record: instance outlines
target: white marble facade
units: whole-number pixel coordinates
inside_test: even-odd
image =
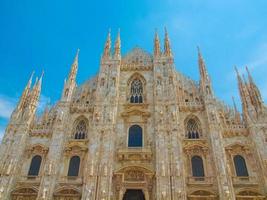
[[[219,199],[223,200],[246,199],[265,199],[267,192],[267,123],[266,108],[262,100],[260,93],[248,71],[248,80],[244,80],[237,72],[238,85],[242,102],[242,112],[223,104],[215,97],[210,78],[200,51],[198,51],[200,82],[195,82],[175,70],[169,39],[166,31],[164,41],[164,47],[161,51],[159,36],[155,33],[154,44],[154,51],[151,55],[140,48],[135,48],[121,58],[120,36],[115,40],[113,52],[109,33],[101,60],[99,74],[78,87],[76,80],[78,65],[78,52],[75,58],[64,86],[61,99],[54,105],[47,108],[41,116],[36,116],[36,109],[41,91],[42,77],[32,86],[31,77],[11,118],[6,130],[0,149],[0,199],[29,200],[37,199],[74,200],[122,200],[141,199],[152,200]]]

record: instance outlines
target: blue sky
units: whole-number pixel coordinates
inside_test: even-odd
[[[167,26],[175,59],[176,69],[195,80],[199,79],[196,45],[200,46],[212,79],[216,96],[231,105],[231,96],[235,96],[240,104],[238,96],[237,87],[233,66],[237,65],[243,73],[245,64],[249,67],[266,101],[267,97],[267,82],[265,78],[267,73],[267,0],[261,0],[254,1],[248,0],[226,0],[222,1],[206,0],[143,0],[99,1],[73,0],[42,1],[30,0],[17,1],[13,0],[0,0],[0,58],[1,62],[0,87],[0,135],[3,133],[9,117],[32,71],[35,70],[38,76],[43,69],[45,73],[40,106],[41,110],[47,102],[54,102],[58,100],[61,94],[64,79],[67,75],[77,48],[80,48],[78,83],[81,83],[98,73],[99,62],[108,30],[111,27],[114,42],[118,27],[121,29],[122,49],[123,55],[137,45],[152,53],[154,31],[157,27],[162,41],[164,26]]]

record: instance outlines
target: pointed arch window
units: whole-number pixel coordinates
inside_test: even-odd
[[[143,103],[143,85],[141,80],[139,79],[134,79],[131,84],[130,93],[130,103]]]
[[[32,158],[30,166],[28,173],[28,176],[38,176],[40,170],[42,159],[42,157],[38,155],[36,155]]]
[[[129,128],[128,141],[128,147],[142,147],[143,145],[143,139],[142,128],[138,125],[134,125]]]
[[[236,174],[238,176],[248,177],[249,176],[247,168],[245,159],[240,155],[236,155],[235,157],[234,155],[234,162]]]
[[[197,120],[193,119],[189,119],[186,124],[186,135],[188,139],[199,139],[201,134],[199,123],[198,124]]]
[[[83,139],[87,138],[87,128],[85,120],[81,120],[81,122],[80,120],[76,126],[74,136],[75,139]]]
[[[201,157],[199,156],[193,156],[191,159],[192,173],[193,177],[203,177],[205,176],[204,169],[203,161]]]
[[[79,175],[80,161],[80,157],[78,156],[74,156],[72,157],[71,158],[69,164],[68,172],[68,176],[70,177],[74,177]]]

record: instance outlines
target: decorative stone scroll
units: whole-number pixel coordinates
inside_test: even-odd
[[[11,199],[14,200],[35,200],[37,199],[38,191],[34,189],[30,188],[19,188],[21,189],[14,190],[11,194]]]
[[[124,181],[130,181],[134,182],[139,181],[143,181],[145,180],[145,176],[143,172],[138,170],[128,170],[130,171],[126,171],[124,175]]]
[[[40,144],[35,144],[31,146],[30,145],[27,149],[26,147],[26,154],[28,157],[34,154],[46,155],[48,152],[49,148],[44,146]]]

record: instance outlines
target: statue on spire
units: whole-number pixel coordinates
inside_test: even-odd
[[[263,102],[261,94],[252,77],[252,76],[249,71],[248,67],[246,65],[246,69],[248,76],[248,87],[250,96],[252,103],[255,107],[257,111],[261,110],[263,107]]]
[[[37,107],[37,103],[38,104],[41,92],[42,81],[44,73],[44,72],[43,70],[40,78],[39,81],[37,77],[36,81],[35,85],[34,85],[31,93],[31,97],[30,104],[35,107]]]
[[[203,93],[203,94],[208,95],[212,95],[212,88],[210,79],[207,71],[205,62],[203,58],[199,47],[197,47],[198,51],[198,60],[200,76],[200,85],[202,89]]]
[[[109,58],[110,57],[111,49],[111,33],[110,28],[109,30],[106,42],[104,48],[104,52],[103,57],[105,58]]]
[[[16,109],[19,110],[20,110],[24,109],[27,103],[27,100],[29,97],[30,92],[31,88],[32,80],[34,73],[34,71],[33,71],[28,81],[27,85],[26,85],[24,90],[21,96],[20,100]]]
[[[121,56],[121,43],[120,34],[120,30],[119,28],[117,38],[115,44],[115,50],[114,55],[116,58],[120,58]]]
[[[170,41],[168,35],[168,33],[166,27],[165,28],[165,32],[164,47],[164,55],[170,57],[172,57],[172,54],[170,45]]]
[[[159,37],[157,31],[158,30],[155,30],[154,45],[154,56],[157,57],[161,55],[160,44]]]
[[[235,112],[234,113],[236,122],[239,123],[241,123],[241,119],[240,114],[237,108],[234,97],[233,95],[232,98],[234,109]]]
[[[68,79],[66,81],[65,79],[64,87],[62,95],[62,100],[65,101],[70,101],[73,91],[76,86],[76,79],[78,68],[78,60],[79,52],[80,50],[78,49],[75,57],[73,63],[72,62],[71,68]]]
[[[206,69],[206,65],[201,53],[200,49],[201,48],[197,47],[198,53],[198,60],[200,73],[201,79],[208,79],[209,77]]]
[[[68,81],[74,81],[75,83],[77,74],[78,66],[78,61],[79,51],[81,50],[77,49],[76,55],[75,57],[72,65],[71,68],[69,75]]]

